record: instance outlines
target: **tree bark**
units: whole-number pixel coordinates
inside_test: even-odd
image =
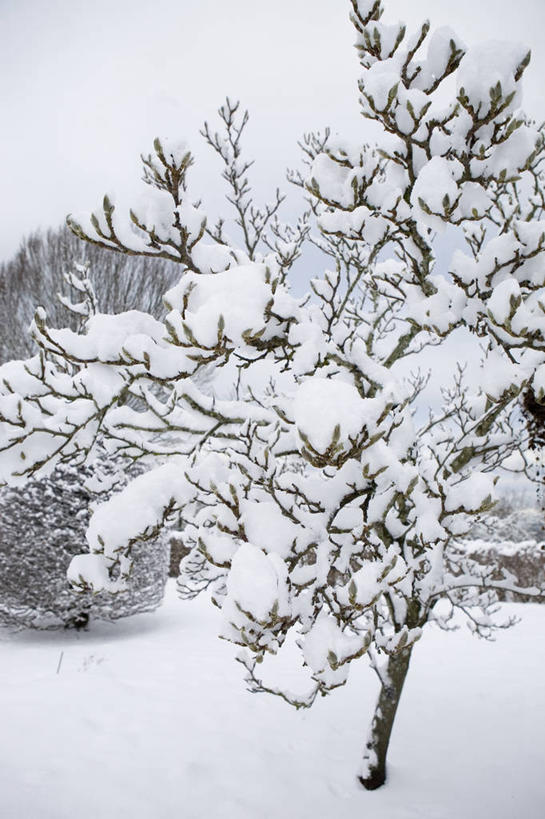
[[[389,658],[370,729],[364,754],[361,773],[358,779],[367,790],[373,790],[383,785],[386,779],[386,757],[393,725],[404,683],[409,666],[412,646]]]

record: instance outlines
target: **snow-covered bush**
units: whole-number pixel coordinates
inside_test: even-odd
[[[291,178],[306,191],[310,211],[293,227],[279,222],[280,195],[267,207],[256,206],[240,150],[245,118],[229,101],[221,110],[223,132],[203,131],[222,160],[242,241],[237,248],[223,220],[213,227],[187,190],[191,153],[186,144],[159,138],[143,163],[149,203],[123,220],[109,195],[90,223],[71,217],[68,223],[79,236],[117,252],[170,259],[180,264],[180,282],[164,296],[169,312],[164,322],[138,311],[90,315],[82,332],[50,329],[44,310],[37,310],[33,332],[41,352],[32,359],[2,366],[0,478],[15,484],[50,470],[60,461],[93,459],[97,439],[104,438],[111,453],[154,466],[93,513],[87,535],[90,551],[72,560],[68,576],[77,588],[120,590],[129,582],[135,549],[170,521],[181,518],[188,555],[183,561],[185,594],[208,587],[223,616],[221,636],[237,644],[251,690],[275,693],[301,708],[346,682],[352,662],[366,655],[382,683],[359,778],[367,788],[383,784],[389,738],[413,649],[429,622],[447,628],[458,611],[478,635],[487,637],[502,620],[495,617],[497,593],[518,588],[459,549],[474,517],[493,507],[499,468],[524,469],[526,444],[517,417],[520,392],[532,384],[538,402],[545,398],[545,194],[540,165],[544,155],[544,135],[519,111],[520,81],[530,58],[525,49],[502,44],[468,49],[450,29],[431,34],[428,22],[410,36],[402,24],[385,25],[381,0],[351,0],[363,77],[360,84],[362,113],[382,126],[382,137],[376,146],[350,144],[337,137],[309,135],[304,142],[307,169]],[[457,368],[442,404],[421,421],[426,377],[416,372],[424,349],[439,344],[456,331],[478,337],[483,352],[474,390]],[[268,669],[289,635],[297,643],[308,680],[304,690],[293,693],[266,681]],[[291,295],[288,274],[310,232],[310,240],[323,251],[331,267],[313,279],[310,299]],[[436,261],[442,232],[448,228],[466,242],[439,268]],[[209,374],[205,390],[195,380],[204,370]]]
[[[95,619],[112,620],[154,609],[161,604],[168,572],[169,548],[165,537],[159,537],[154,544],[136,547],[130,585],[121,593],[78,591],[70,588],[66,576],[71,559],[84,548],[86,531],[95,497],[86,487],[85,481],[91,478],[89,470],[64,465],[58,468],[52,477],[31,480],[21,487],[7,487],[0,490],[0,625],[39,628],[71,627],[82,628]]]
[[[538,544],[545,542],[545,519],[543,510],[533,507],[523,506],[519,508],[511,509],[505,514],[498,514],[495,506],[491,513],[476,521],[470,530],[470,539],[476,539],[487,540],[492,543],[500,543],[504,541],[519,542],[534,540]]]
[[[511,577],[513,587],[521,589],[528,587],[539,586],[543,591],[545,587],[545,541],[523,540],[505,538],[494,540],[477,538],[461,542],[458,547],[473,560],[484,566],[493,567],[493,576],[499,579]],[[498,599],[517,602],[545,602],[545,592],[538,597],[520,592],[505,589],[498,591]]]
[[[483,565],[494,566],[498,578],[504,570],[513,577],[515,585],[522,588],[535,585],[545,589],[545,518],[543,510],[531,506],[516,504],[508,496],[502,499],[492,511],[473,524],[466,540],[460,543],[460,547],[475,560]],[[520,602],[545,602],[545,596],[539,598],[505,590],[497,592],[499,599]]]

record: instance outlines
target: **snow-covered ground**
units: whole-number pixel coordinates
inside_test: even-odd
[[[523,620],[491,645],[471,637],[466,629],[449,635],[430,628],[415,650],[392,741],[389,780],[385,788],[371,794],[357,787],[355,775],[376,689],[374,675],[360,662],[347,685],[306,712],[297,712],[275,698],[245,693],[240,666],[231,660],[233,648],[216,638],[217,614],[204,598],[189,604],[177,601],[172,586],[162,610],[114,624],[99,624],[87,633],[22,633],[0,636],[0,817],[4,819],[284,819],[511,819],[541,819],[545,814],[545,605],[509,605]]]

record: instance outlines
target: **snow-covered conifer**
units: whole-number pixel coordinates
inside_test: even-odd
[[[37,312],[33,331],[41,352],[33,359],[2,367],[0,478],[14,483],[49,470],[60,460],[92,458],[97,439],[104,438],[111,452],[144,463],[164,461],[138,477],[93,514],[88,531],[90,552],[73,559],[68,576],[79,587],[122,589],[129,578],[134,546],[154,536],[164,523],[181,516],[190,553],[184,560],[186,594],[208,587],[224,615],[221,636],[237,644],[251,690],[275,693],[300,708],[347,682],[351,663],[367,655],[382,684],[359,775],[364,787],[376,788],[385,781],[388,742],[413,649],[429,622],[447,627],[458,610],[477,634],[487,637],[502,620],[495,617],[497,593],[514,585],[457,547],[475,517],[493,506],[499,468],[523,469],[526,444],[515,419],[520,392],[532,384],[538,402],[545,397],[544,249],[543,134],[520,112],[520,83],[530,55],[523,47],[498,44],[467,48],[450,29],[431,32],[427,21],[413,34],[401,24],[384,24],[381,0],[351,0],[362,72],[360,87],[362,114],[378,122],[383,134],[376,145],[351,144],[338,137],[309,135],[304,143],[307,168],[292,178],[306,190],[311,215],[290,229],[277,216],[279,194],[270,206],[257,207],[239,149],[245,117],[229,101],[221,112],[224,131],[203,133],[222,160],[242,241],[229,240],[224,222],[210,228],[202,205],[190,197],[187,179],[192,160],[188,145],[160,138],[144,161],[149,203],[123,219],[110,195],[90,221],[69,218],[78,236],[118,252],[171,259],[180,264],[180,282],[164,296],[169,312],[164,322],[138,311],[89,317],[83,333],[49,328],[44,311]],[[456,330],[464,330],[482,341],[478,390],[469,390],[461,367],[454,371],[442,405],[422,421],[414,407],[424,399],[425,375],[407,375],[427,347],[443,343]],[[328,269],[313,279],[311,298],[293,297],[288,273],[309,231],[309,217],[314,224],[310,238],[328,257]],[[309,677],[305,691],[289,692],[267,681],[268,667],[289,636],[295,640]],[[438,270],[437,251],[444,230],[457,230],[466,244],[448,260],[448,273]],[[194,378],[207,371],[206,390]]]

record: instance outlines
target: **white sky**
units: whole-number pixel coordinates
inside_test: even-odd
[[[204,119],[210,119],[226,94],[241,99],[252,115],[247,144],[257,161],[254,176],[258,189],[266,190],[283,183],[284,168],[298,163],[297,140],[304,131],[330,124],[335,130],[363,138],[365,123],[359,116],[355,89],[358,67],[348,15],[349,0],[156,0],[0,0],[0,70],[2,185],[2,216],[0,232],[0,259],[14,252],[23,234],[39,226],[59,225],[67,213],[94,209],[105,191],[114,191],[122,204],[139,188],[139,153],[150,149],[153,137],[162,134],[185,136],[203,162],[195,172],[192,193],[217,207],[220,186],[217,180],[218,163],[202,144],[197,131]],[[403,18],[411,27],[428,15],[434,25],[450,24],[468,42],[484,39],[522,40],[533,49],[533,62],[526,76],[526,107],[536,118],[545,117],[541,88],[545,70],[545,48],[539,53],[545,27],[545,0],[386,0],[386,18]]]

